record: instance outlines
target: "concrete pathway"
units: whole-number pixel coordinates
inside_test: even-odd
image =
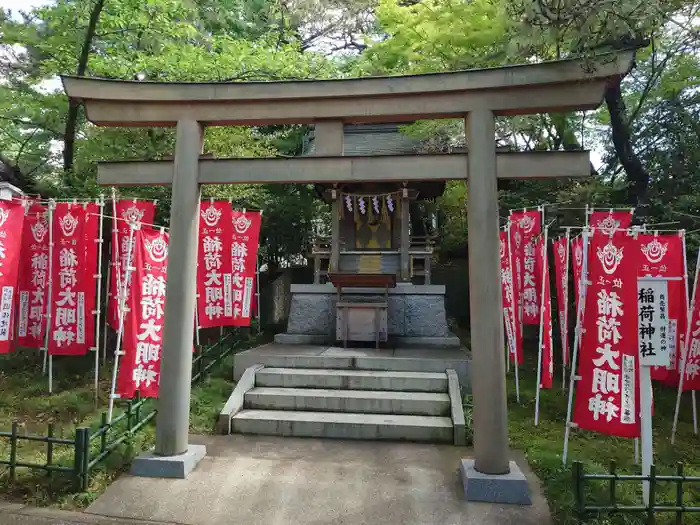
[[[534,505],[526,507],[468,503],[462,500],[458,473],[459,459],[468,454],[468,450],[452,446],[247,436],[199,436],[192,441],[208,445],[208,455],[186,480],[149,479],[123,475],[86,511],[87,515],[191,525],[311,525],[332,524],[355,525],[478,525],[548,525],[551,521],[547,505],[540,491],[538,482],[524,462],[518,461],[530,479]]]
[[[177,524],[157,523],[138,520],[114,518],[78,512],[58,510],[57,509],[32,507],[19,504],[5,503],[0,500],[0,525],[179,525]]]

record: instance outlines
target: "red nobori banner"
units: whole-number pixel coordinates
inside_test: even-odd
[[[551,292],[547,252],[547,248],[544,237],[539,237],[535,243],[536,248],[537,272],[541,277],[542,300],[540,312],[541,318],[540,322],[542,336],[540,342],[542,355],[540,387],[547,389],[552,388],[553,382],[553,349],[552,330],[551,307]]]
[[[516,352],[518,359],[518,364],[521,364],[523,359],[523,334],[522,311],[522,297],[521,293],[522,285],[522,235],[519,224],[515,221],[509,221],[508,226],[508,237],[509,263],[512,274],[512,279],[514,303]]]
[[[158,397],[163,330],[163,324],[166,293],[169,235],[159,230],[145,227],[134,233],[132,287],[127,305],[129,309],[125,319],[123,357],[118,371],[117,392],[121,397],[132,398],[138,390],[142,397]]]
[[[521,291],[523,314],[523,323],[538,325],[540,321],[540,298],[541,276],[537,275],[536,262],[536,252],[534,240],[541,232],[541,214],[539,210],[532,211],[512,212],[510,218],[511,222],[517,221],[522,239],[522,250],[518,255],[522,261],[523,274],[521,284]]]
[[[207,328],[221,326],[231,326],[235,324],[233,304],[232,248],[234,231],[232,220],[232,204],[227,201],[212,201],[207,204],[202,203],[199,222],[198,271],[197,292],[198,324],[200,328]]]
[[[82,205],[73,203],[56,203],[53,215],[53,253],[51,265],[51,299],[49,307],[51,308],[48,348],[50,355],[84,355],[90,348],[86,334],[87,329],[86,320],[90,314],[86,309],[86,296],[94,279],[86,279],[86,274],[81,266],[85,264],[85,242],[84,231],[87,212]]]
[[[257,256],[261,223],[261,212],[233,211],[232,216],[233,232],[231,250],[233,293],[233,326],[249,326],[252,316],[252,304],[255,300],[255,289],[254,285],[257,267]]]
[[[101,242],[99,242],[99,223],[101,219],[101,207],[96,203],[89,203],[85,205],[86,215],[84,231],[85,246],[83,271],[86,285],[86,293],[85,308],[87,317],[86,320],[86,340],[89,348],[96,347],[95,332],[97,302],[97,282],[98,260],[101,255]]]
[[[502,303],[506,340],[509,351],[509,357],[511,361],[517,360],[518,365],[522,363],[522,352],[518,345],[518,338],[519,326],[516,320],[516,311],[515,293],[513,285],[513,273],[510,264],[510,260],[508,246],[508,237],[506,232],[500,232],[500,257],[501,277]]]
[[[678,280],[668,282],[668,302],[667,306],[668,320],[668,341],[670,361],[669,367],[652,367],[651,372],[652,379],[671,385],[677,385],[680,376],[678,372],[680,351],[684,342],[687,323],[686,294],[686,281],[684,273],[683,239],[679,233],[666,235],[644,234],[638,234],[639,264],[638,277],[655,277],[674,278]]]
[[[43,348],[45,341],[44,335],[46,328],[46,306],[48,302],[47,287],[49,276],[49,241],[48,208],[37,203],[32,203],[26,216],[22,236],[21,261],[18,287],[17,318],[17,341],[20,346],[31,348]]]
[[[127,256],[127,247],[129,242],[130,222],[138,228],[143,224],[154,224],[155,203],[151,201],[120,200],[113,203],[112,208],[113,213],[112,244],[111,256],[112,268],[109,289],[109,295],[107,319],[113,329],[118,330],[119,322],[118,312],[119,300],[119,288],[123,280],[121,276]],[[127,286],[127,297],[129,292],[129,286]]]
[[[637,293],[638,242],[624,232],[617,232],[611,236],[595,230],[590,239],[590,256],[588,260],[588,280],[591,284],[586,289],[582,343],[580,353],[573,420],[580,428],[607,434],[630,438],[640,436],[639,406],[639,375]]]
[[[584,255],[583,250],[583,240],[582,236],[577,236],[571,243],[571,248],[573,256],[572,272],[574,287],[574,300],[575,311],[578,312],[579,308],[580,288],[583,264],[583,259]]]
[[[562,356],[562,365],[567,367],[569,360],[568,335],[568,277],[569,255],[569,239],[568,234],[558,239],[553,242],[554,268],[557,297],[558,315],[558,320],[561,338]]]
[[[15,295],[17,291],[22,234],[25,218],[25,207],[21,201],[0,201],[0,354],[5,354],[12,351]]]
[[[589,226],[608,235],[619,229],[626,229],[630,227],[633,214],[629,211],[617,211],[613,210],[601,211],[596,211],[591,211]]]
[[[700,390],[700,297],[698,294],[698,287],[699,273],[696,266],[696,273],[694,279],[693,296],[691,304],[690,322],[690,326],[687,330],[688,336],[688,342],[683,383],[683,391]],[[697,257],[700,259],[700,250]]]

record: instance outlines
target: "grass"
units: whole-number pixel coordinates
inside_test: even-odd
[[[76,425],[99,429],[102,413],[107,410],[108,395],[111,379],[111,360],[100,371],[98,397],[94,393],[94,363],[93,356],[54,358],[54,395],[47,394],[47,378],[42,373],[41,355],[35,350],[23,350],[0,358],[0,430],[9,431],[13,422],[19,422],[19,434],[45,436],[49,422],[54,425],[54,437],[74,439]],[[128,469],[131,459],[140,452],[153,446],[155,441],[155,427],[152,421],[130,440],[119,447],[102,463],[91,470],[89,486],[87,492],[75,493],[72,476],[55,472],[51,477],[39,470],[17,468],[15,481],[10,483],[8,470],[0,465],[0,490],[4,499],[31,505],[76,509],[84,508],[97,498],[116,477]],[[192,387],[190,429],[191,433],[213,433],[218,413],[235,386],[232,371],[235,355],[230,355]],[[17,455],[19,461],[41,464],[46,462],[46,443],[19,441]],[[64,466],[73,466],[73,446],[55,445],[52,462]],[[245,336],[235,342],[236,351],[259,344],[265,337]],[[8,460],[10,452],[9,440],[0,438],[0,458]],[[142,409],[146,415],[156,403],[150,401]],[[115,418],[124,410],[125,403],[121,402],[115,411]],[[99,443],[94,441],[92,453],[98,453]]]
[[[520,368],[520,384],[521,404],[516,402],[512,367],[507,382],[510,438],[511,446],[522,451],[542,484],[556,524],[631,524],[644,523],[645,516],[630,514],[592,515],[583,520],[575,515],[571,461],[583,461],[586,473],[608,473],[610,460],[616,460],[618,473],[641,473],[641,466],[635,465],[633,440],[607,436],[586,431],[572,431],[569,446],[568,466],[562,466],[562,453],[567,404],[567,395],[561,388],[561,370],[555,377],[555,388],[541,391],[539,426],[534,427],[536,374],[536,362],[532,360]],[[700,476],[700,460],[697,454],[700,436],[693,434],[690,394],[684,394],[675,445],[669,443],[675,404],[676,389],[655,385],[654,392],[655,413],[653,422],[655,462],[658,474],[675,474],[676,462],[683,462],[687,476]],[[616,491],[618,504],[641,504],[642,497],[641,484],[633,482],[618,482]],[[609,482],[588,481],[586,485],[586,502],[590,504],[609,504]],[[675,505],[676,485],[671,483],[658,483],[656,503]],[[684,488],[684,504],[700,506],[700,484],[687,484]],[[675,513],[656,513],[656,523],[675,523]],[[686,513],[682,523],[700,523],[700,514]]]

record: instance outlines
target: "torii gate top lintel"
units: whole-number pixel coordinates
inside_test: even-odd
[[[509,115],[593,109],[600,104],[606,82],[622,78],[631,68],[634,52],[630,50],[586,59],[577,59],[462,71],[414,75],[344,79],[218,83],[214,82],[167,82],[129,81],[63,76],[62,80],[68,97],[84,103],[89,120],[99,125],[148,127],[153,126],[173,126],[181,119],[192,119],[207,125],[260,125],[295,123],[311,123],[321,120],[341,120],[345,122],[383,122],[462,116],[473,109],[486,108],[498,115]]]

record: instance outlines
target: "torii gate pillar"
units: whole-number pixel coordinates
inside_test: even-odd
[[[164,319],[163,336],[155,449],[153,453],[140,456],[133,461],[132,473],[136,475],[184,478],[206,454],[206,446],[188,444],[192,364],[192,335],[194,330],[196,299],[197,255],[197,231],[199,208],[199,159],[203,145],[203,127],[195,120],[179,120],[176,127],[176,141],[172,182],[172,194],[168,264],[168,274],[177,277],[167,280]]]
[[[471,374],[472,396],[480,401],[473,406],[473,432],[474,448],[479,451],[475,458],[474,468],[480,472],[492,474],[504,474],[509,472],[505,379],[504,344],[501,327],[502,319],[500,280],[498,208],[495,138],[495,119],[491,110],[479,109],[471,112],[465,122],[468,151],[468,163],[469,171],[467,200],[469,229],[468,236],[470,284],[470,322],[473,369],[480,372]]]

